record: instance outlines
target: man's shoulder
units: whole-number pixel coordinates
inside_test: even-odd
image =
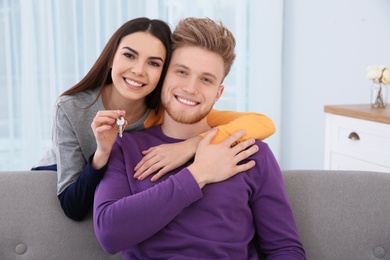
[[[267,152],[272,152],[268,144],[265,142],[261,140],[255,140],[255,144],[259,147],[259,152],[261,151],[262,153]]]
[[[140,130],[125,131],[123,134],[123,135],[128,137],[129,138],[140,138],[140,136],[159,136],[161,132],[161,125],[157,125],[149,128],[140,129]]]
[[[252,159],[256,160],[265,159],[267,160],[267,158],[274,157],[274,155],[271,149],[267,143],[263,141],[259,140],[256,140],[255,143],[259,148],[259,150],[249,158],[247,159]]]
[[[124,149],[129,149],[133,151],[136,149],[147,149],[153,146],[159,145],[159,144],[163,143],[163,139],[161,136],[159,128],[162,128],[159,126],[155,126],[153,127],[140,130],[136,130],[123,132],[122,138],[118,137],[116,143]]]

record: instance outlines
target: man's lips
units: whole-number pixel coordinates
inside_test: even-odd
[[[180,96],[175,96],[178,101],[186,105],[193,106],[197,105],[200,103]]]

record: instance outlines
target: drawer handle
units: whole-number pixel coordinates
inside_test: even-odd
[[[360,140],[360,139],[359,135],[355,132],[351,132],[348,137],[349,139],[354,140]]]

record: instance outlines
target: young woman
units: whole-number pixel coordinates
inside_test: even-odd
[[[125,118],[128,126],[123,126],[126,132],[150,127],[163,122],[162,111],[160,107],[160,98],[161,88],[171,56],[171,31],[169,25],[160,20],[151,20],[147,18],[137,18],[122,25],[111,37],[93,67],[81,81],[60,96],[55,106],[53,128],[52,147],[34,170],[56,170],[58,175],[57,186],[57,194],[65,214],[73,220],[82,220],[92,207],[94,194],[97,185],[103,177],[113,144],[118,135],[117,119]],[[155,181],[162,175],[188,161],[195,153],[200,137],[178,144],[154,147],[144,152],[145,157],[136,167],[135,177],[141,180],[154,172],[159,171],[153,177]],[[239,113],[228,111],[213,111],[208,118],[210,126],[227,125],[219,127],[219,134],[213,141],[218,142],[240,129],[246,129],[247,133],[243,138],[251,137],[263,139],[273,134],[275,129],[272,121],[264,115],[252,113]]]

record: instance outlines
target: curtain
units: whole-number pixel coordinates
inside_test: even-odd
[[[166,0],[148,0],[144,1],[132,0],[90,0],[86,1],[68,0],[0,0],[0,162],[0,170],[27,170],[36,164],[51,144],[52,112],[55,101],[61,93],[75,84],[85,75],[93,64],[111,35],[121,25],[128,20],[142,16],[161,19],[167,21],[173,30],[179,20],[187,16],[206,17],[221,21],[235,34],[237,43],[236,51],[237,57],[229,75],[225,80],[225,93],[215,107],[219,109],[245,111],[249,110],[264,113],[270,108],[263,107],[250,99],[251,86],[259,91],[259,86],[249,83],[248,69],[259,63],[259,59],[248,56],[248,48],[257,48],[262,46],[251,46],[247,35],[259,35],[256,27],[250,22],[259,18],[252,15],[251,5],[259,5],[257,0],[202,0],[198,1]],[[263,64],[272,57],[262,57]],[[267,5],[266,1],[261,1],[263,7]],[[276,12],[282,13],[280,7]]]

